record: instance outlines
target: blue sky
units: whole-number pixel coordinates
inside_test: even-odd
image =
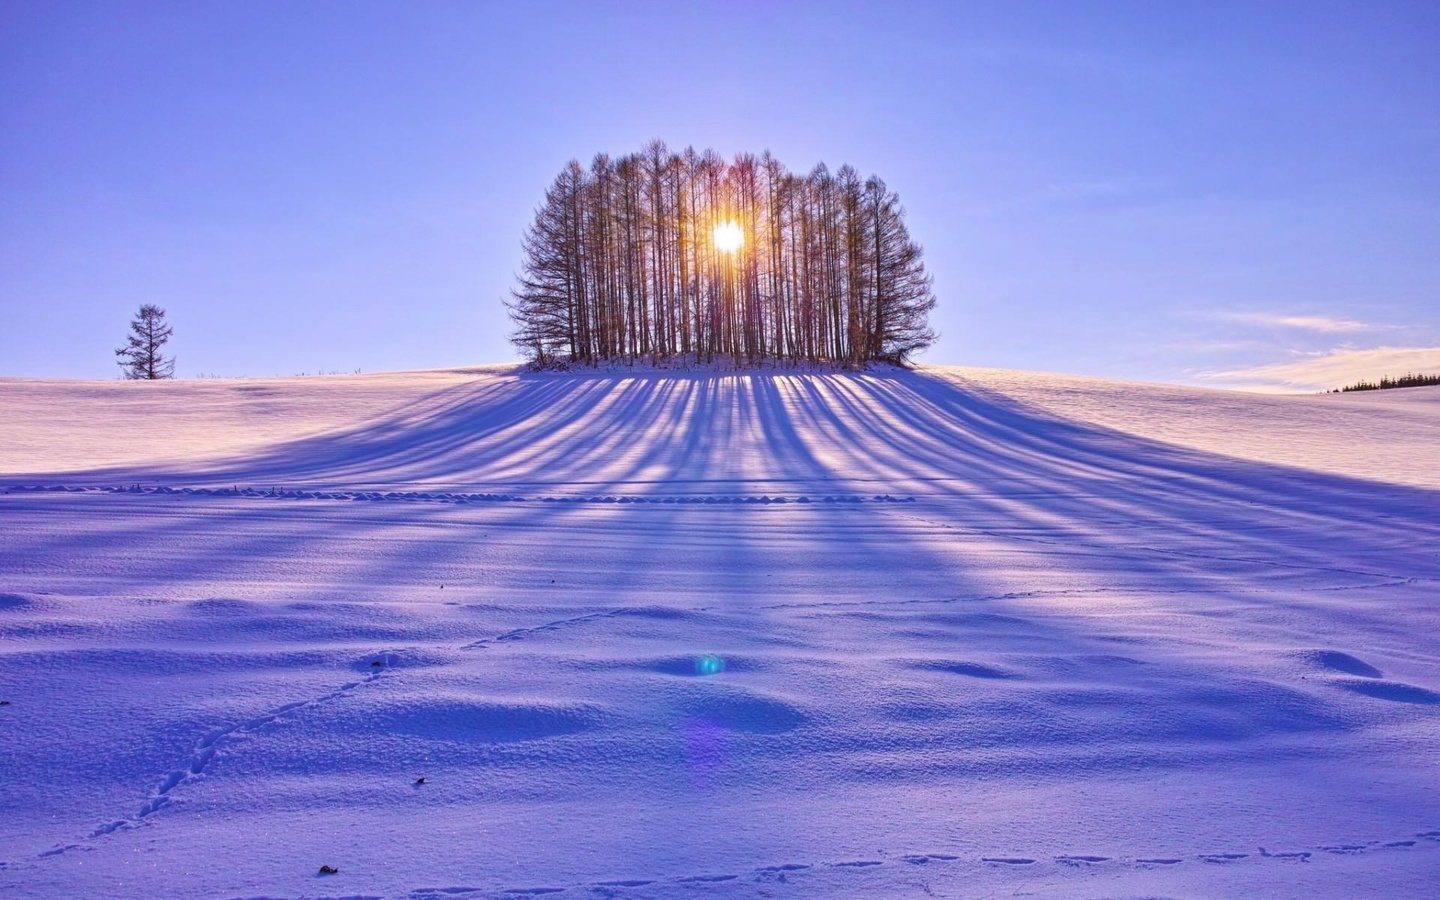
[[[652,138],[724,152],[771,150],[793,170],[846,163],[884,178],[900,195],[937,286],[939,343],[921,360],[1223,386],[1313,387],[1440,364],[1440,3],[1427,2],[679,3],[246,3],[0,2],[0,375],[115,378],[114,353],[137,306],[151,301],[168,309],[181,377],[444,367],[512,359],[502,302],[519,264],[519,239],[546,187],[567,159],[630,152]]]

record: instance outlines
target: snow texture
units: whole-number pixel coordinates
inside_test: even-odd
[[[0,810],[0,895],[8,897],[559,897],[1430,896],[1440,879],[1440,388],[1284,398],[967,368],[816,373],[526,373],[495,367],[375,376],[121,384],[0,379]]]

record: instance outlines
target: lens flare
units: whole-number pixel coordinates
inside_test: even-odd
[[[738,223],[728,221],[718,225],[714,228],[713,237],[716,248],[725,253],[736,253],[744,243],[744,235],[743,230]]]
[[[702,717],[688,719],[684,726],[684,740],[690,775],[693,786],[698,789],[707,790],[711,788],[716,774],[724,767],[727,756],[727,735],[725,727],[719,722]]]

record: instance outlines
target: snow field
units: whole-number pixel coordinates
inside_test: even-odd
[[[1434,753],[1440,743],[1440,495],[1426,487],[1424,412],[1373,443],[1408,442],[1414,470],[1370,480],[1196,449],[1201,437],[1167,444],[1013,398],[969,371],[843,375],[581,377],[433,373],[348,379],[374,417],[346,425],[324,414],[264,446],[248,447],[217,424],[211,445],[134,437],[124,464],[46,469],[38,438],[0,455],[0,606],[0,689],[7,816],[0,848],[0,892],[10,896],[762,896],[1210,895],[1425,896],[1440,865]],[[1250,434],[1264,431],[1277,399],[1223,397]],[[242,419],[214,392],[175,414],[190,421]],[[98,442],[86,413],[57,438],[68,461]],[[279,384],[277,404],[305,410],[313,378]],[[1352,430],[1334,439],[1333,456],[1366,457]],[[54,383],[52,401],[88,409],[72,384]],[[1170,400],[1152,402],[1151,430],[1182,429],[1162,416]]]

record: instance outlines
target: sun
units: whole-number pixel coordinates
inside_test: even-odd
[[[732,221],[728,221],[715,226],[713,233],[713,238],[716,248],[725,253],[736,253],[744,243],[744,234],[740,225]]]

